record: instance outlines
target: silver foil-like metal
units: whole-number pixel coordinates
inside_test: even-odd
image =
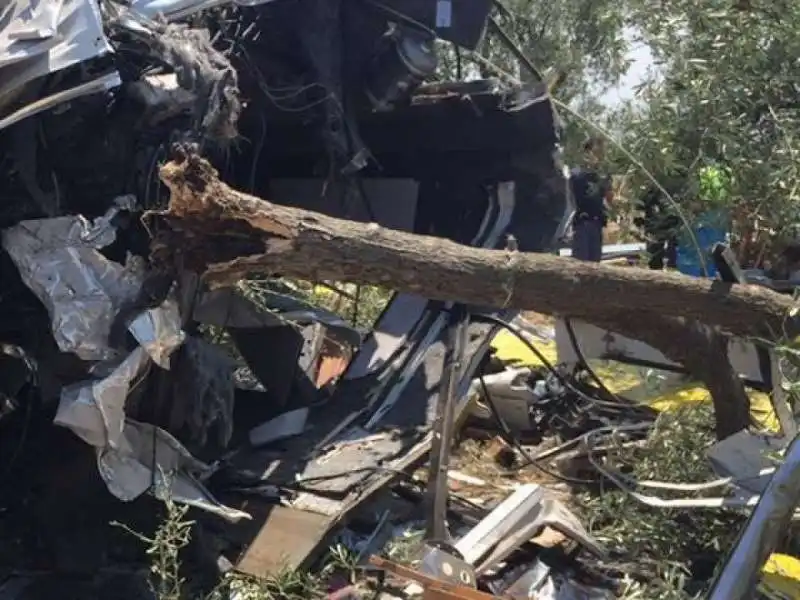
[[[103,216],[91,221],[79,215],[24,221],[2,232],[2,243],[18,269],[23,281],[44,304],[51,318],[53,334],[60,349],[65,352],[71,352],[86,361],[120,360],[123,356],[108,344],[109,333],[114,319],[123,304],[134,299],[142,284],[144,269],[143,261],[135,257],[130,258],[125,266],[108,259],[97,251],[115,241],[116,232],[111,220],[122,208],[116,204]]]

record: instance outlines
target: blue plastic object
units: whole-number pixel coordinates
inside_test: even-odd
[[[714,214],[710,213],[701,216],[694,228],[695,235],[704,255],[708,277],[715,277],[717,272],[712,257],[712,250],[717,243],[725,243],[728,238],[728,230],[726,220],[722,214]],[[703,277],[704,273],[701,262],[697,254],[697,250],[688,235],[684,234],[679,236],[677,247],[677,267],[679,272],[696,277]]]

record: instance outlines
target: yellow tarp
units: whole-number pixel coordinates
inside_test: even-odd
[[[491,343],[497,357],[503,361],[516,362],[528,366],[540,366],[541,362],[529,348],[513,334],[504,328],[495,337]],[[557,356],[556,347],[554,342],[546,343],[545,342],[533,344],[544,356],[551,364],[557,363]]]
[[[648,404],[659,411],[671,410],[688,403],[705,402],[711,400],[707,391],[702,385],[684,381],[677,377],[673,377],[657,386],[648,383],[641,374],[645,370],[606,361],[592,361],[592,367],[610,391]],[[505,330],[497,334],[491,344],[498,358],[528,366],[541,366],[541,362],[530,349],[513,334]],[[773,431],[778,431],[778,423],[768,395],[750,390],[751,407],[754,419],[764,428]],[[555,342],[540,342],[534,345],[552,365],[558,362]]]

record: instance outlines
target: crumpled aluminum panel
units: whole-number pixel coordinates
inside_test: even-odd
[[[45,305],[52,320],[52,329],[59,348],[65,352],[72,352],[83,360],[96,361],[115,360],[121,358],[120,353],[107,344],[112,324],[121,306],[135,298],[141,286],[143,274],[143,262],[131,260],[125,267],[104,257],[98,250],[114,241],[116,233],[110,221],[119,210],[119,206],[114,206],[103,216],[91,222],[81,216],[72,216],[24,221],[2,232],[2,244],[17,267],[24,282]]]
[[[158,497],[196,506],[232,521],[249,518],[249,514],[220,505],[199,481],[210,474],[210,467],[197,460],[171,435],[156,426],[133,421],[126,416],[126,403],[131,390],[143,381],[153,363],[169,370],[171,356],[185,341],[178,304],[171,296],[157,307],[144,310],[126,325],[140,346],[129,352],[114,349],[109,342],[109,332],[122,307],[138,296],[143,280],[143,269],[129,269],[104,257],[98,250],[114,241],[116,233],[111,217],[125,205],[119,201],[105,215],[91,222],[80,216],[72,216],[24,221],[2,233],[2,242],[17,267],[24,282],[46,306],[51,317],[54,337],[62,351],[71,351],[86,361],[98,361],[91,368],[92,378],[63,387],[54,423],[69,429],[96,449],[99,471],[110,492],[123,501],[129,501],[150,490]]]
[[[243,6],[253,6],[270,3],[276,0],[237,0],[233,2],[229,0],[133,0],[130,7],[151,19],[161,14],[169,21],[177,21],[188,17],[201,11],[233,3]]]
[[[104,33],[102,17],[96,0],[42,0],[32,2],[28,0],[9,0],[0,16],[0,24],[7,23],[0,31],[0,104],[0,108],[12,101],[26,84],[40,77],[106,54],[113,51]]]

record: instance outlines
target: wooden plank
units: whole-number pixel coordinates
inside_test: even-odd
[[[256,577],[265,577],[278,572],[285,568],[297,568],[313,553],[329,530],[330,517],[309,512],[301,511],[278,505],[272,508],[261,528],[236,565],[238,571]]]

